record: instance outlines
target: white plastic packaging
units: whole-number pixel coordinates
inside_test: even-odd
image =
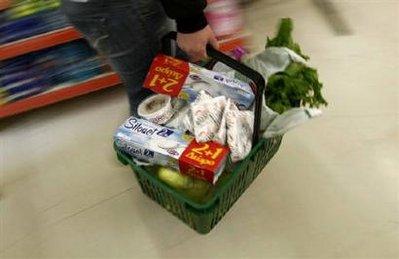
[[[283,135],[290,130],[308,121],[313,118],[320,116],[323,112],[321,110],[312,108],[301,107],[299,108],[295,108],[291,109],[276,117],[267,128],[263,135],[264,138],[271,138],[277,136]]]
[[[157,124],[162,125],[166,123],[171,119],[175,112],[172,106],[171,97],[166,95],[161,94],[157,94],[147,98],[139,104],[138,109],[138,115],[143,118],[153,123]]]
[[[224,96],[220,96],[213,98],[208,95],[203,91],[201,91],[199,96],[199,100],[194,102],[191,106],[191,111],[194,124],[194,134],[196,139],[199,143],[203,142],[207,142],[213,140],[220,127],[226,103],[226,99]]]
[[[254,115],[252,111],[241,111],[232,103],[228,102],[226,115],[227,135],[227,142],[230,149],[232,162],[236,162],[241,160],[245,158],[250,152],[252,147],[253,125],[254,121]]]

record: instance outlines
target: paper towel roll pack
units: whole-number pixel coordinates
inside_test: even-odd
[[[180,131],[158,125],[145,120],[134,117],[130,117],[127,121],[118,128],[114,136],[115,143],[119,148],[137,159],[154,164],[170,167],[180,171],[183,174],[189,175],[209,182],[215,184],[218,178],[222,172],[229,152],[228,148],[214,142],[202,143],[197,143],[194,138]]]

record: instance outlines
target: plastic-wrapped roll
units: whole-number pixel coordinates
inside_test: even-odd
[[[205,92],[201,91],[200,94],[200,98],[204,99],[209,98],[209,100],[200,101],[191,105],[191,108],[194,126],[194,134],[197,141],[201,143],[210,141],[215,139],[215,136],[221,127],[222,118],[224,110],[226,103],[226,99],[224,96],[220,96],[213,98],[207,95]]]
[[[243,159],[250,153],[252,146],[253,125],[254,115],[252,111],[241,111],[237,108],[235,104],[228,100],[226,107],[227,110],[225,114],[226,118],[227,132],[227,142],[231,152],[231,158],[232,162],[237,162]]]
[[[156,124],[160,124],[161,125],[167,123],[173,116],[175,111],[172,106],[171,101],[171,97],[166,95],[158,94],[149,97],[142,102],[138,107],[138,115],[147,120]]]

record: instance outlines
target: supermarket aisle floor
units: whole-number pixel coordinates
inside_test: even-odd
[[[127,115],[127,105],[122,89],[116,88],[0,122],[0,166],[1,176],[0,221],[0,257],[51,258],[95,257],[204,258],[299,258],[399,258],[399,203],[398,199],[399,145],[399,98],[398,91],[399,2],[395,0],[365,1],[336,1],[338,7],[348,19],[355,34],[351,36],[336,37],[318,12],[307,0],[275,1],[256,1],[248,10],[250,27],[256,34],[256,43],[259,48],[264,44],[264,34],[273,32],[278,17],[289,16],[296,20],[295,36],[305,51],[311,54],[313,64],[318,67],[326,87],[325,94],[331,105],[323,117],[287,135],[280,151],[261,175],[216,228],[207,236],[198,235],[143,195],[129,169],[118,164],[114,157],[110,139],[114,129]]]

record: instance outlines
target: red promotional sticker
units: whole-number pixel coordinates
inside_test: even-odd
[[[214,182],[215,175],[224,161],[229,152],[228,148],[219,144],[215,142],[199,143],[193,140],[180,157],[179,162],[180,172],[184,174],[192,176],[199,179],[205,180],[211,183],[215,183]]]
[[[149,71],[147,75],[144,83],[144,87],[149,89],[156,93],[170,95],[168,96],[176,97],[178,96],[187,77],[189,73],[189,64],[186,62],[166,55],[158,54],[154,59],[152,63]]]

